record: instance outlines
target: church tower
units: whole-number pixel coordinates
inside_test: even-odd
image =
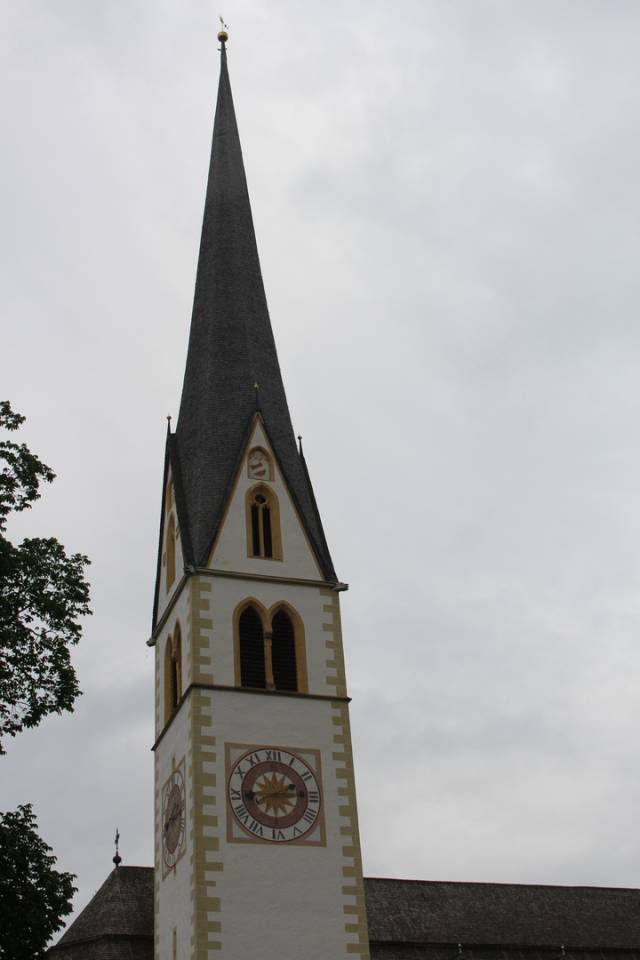
[[[325,960],[369,955],[339,605],[340,583],[336,577],[304,457],[294,438],[264,292],[227,67],[226,33],[221,31],[221,68],[187,361],[177,427],[167,435],[152,643],[155,647],[155,960],[209,960],[214,957]]]

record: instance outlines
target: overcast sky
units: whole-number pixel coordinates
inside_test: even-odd
[[[338,575],[351,585],[342,602],[365,874],[433,879],[637,886],[639,882],[640,462],[640,319],[640,135],[639,5],[636,0],[407,0],[394,6],[370,0],[315,4],[228,0],[229,65],[270,311],[296,432],[301,433]],[[178,415],[219,67],[217,9],[207,0],[2,0],[0,38],[3,173],[0,182],[3,308],[2,393],[29,419],[20,435],[59,475],[13,535],[56,535],[70,550],[90,554],[94,612],[75,658],[84,694],[74,715],[51,719],[13,742],[0,765],[0,810],[33,800],[43,834],[64,868],[78,874],[78,910],[109,873],[117,824],[125,864],[152,865],[153,654],[147,649],[155,569],[166,414]]]

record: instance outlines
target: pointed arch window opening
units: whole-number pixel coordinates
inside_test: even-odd
[[[237,679],[241,687],[292,692],[306,692],[306,669],[300,677],[299,649],[303,652],[303,641],[288,613],[281,608],[273,615],[269,629],[265,629],[263,620],[255,608],[251,605],[244,609],[238,620],[239,664]]]
[[[251,509],[253,556],[271,559],[273,556],[273,548],[271,530],[271,512],[267,498],[259,492],[254,498]]]
[[[179,699],[179,693],[178,670],[176,660],[172,657],[170,662],[171,666],[170,673],[170,690],[171,712],[175,712]]]
[[[287,613],[283,610],[279,610],[272,619],[271,643],[271,655],[274,689],[294,692],[298,690],[298,678],[295,633],[293,624]]]
[[[282,559],[278,501],[273,491],[262,486],[249,491],[247,500],[248,514],[248,540],[250,556],[262,559]]]
[[[240,670],[240,682],[242,687],[262,689],[266,688],[266,674],[264,641],[262,621],[254,607],[249,606],[242,613],[239,620]]]
[[[165,722],[168,722],[178,709],[182,695],[182,660],[180,627],[177,625],[173,636],[168,636],[165,651]]]

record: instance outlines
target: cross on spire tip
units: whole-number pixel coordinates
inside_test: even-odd
[[[122,859],[119,854],[119,841],[120,837],[119,833],[118,828],[116,828],[115,841],[115,856],[112,858],[116,868],[117,869],[122,861]]]

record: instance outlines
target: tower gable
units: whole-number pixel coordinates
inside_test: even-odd
[[[231,493],[208,562],[209,569],[224,571],[308,580],[324,579],[323,572],[316,557],[302,519],[297,509],[261,416],[257,413],[252,424],[242,453]]]
[[[185,502],[183,493],[179,459],[174,435],[168,432],[166,442],[162,492],[162,498],[152,625],[152,631],[173,597],[182,580],[185,566],[193,564]]]

